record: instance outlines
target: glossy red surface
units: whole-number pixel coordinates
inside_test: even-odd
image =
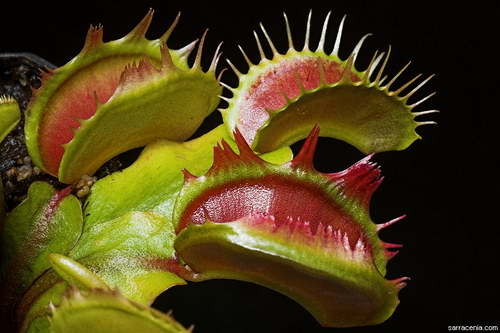
[[[64,151],[63,144],[70,142],[74,135],[73,131],[79,128],[80,124],[77,119],[87,119],[96,113],[96,97],[101,104],[107,102],[118,86],[120,75],[124,68],[125,64],[120,63],[117,65],[109,66],[98,72],[77,74],[72,80],[68,80],[63,89],[57,93],[57,98],[51,98],[48,103],[39,130],[39,143],[43,158],[44,165],[50,173],[56,174]]]
[[[311,90],[317,88],[320,84],[321,72],[323,72],[325,83],[331,84],[339,81],[342,77],[343,69],[338,62],[330,61],[325,59],[309,57],[285,59],[278,65],[258,77],[245,95],[245,102],[240,106],[238,126],[247,141],[252,144],[256,131],[268,120],[269,116],[266,110],[278,110],[287,104],[283,94],[292,100],[301,94],[300,84],[307,90]],[[353,73],[352,80],[357,81],[358,79]]]
[[[189,205],[182,216],[178,231],[184,229],[189,223],[202,224],[207,220],[217,223],[231,222],[247,216],[258,214],[264,214],[274,216],[277,225],[284,223],[290,218],[309,222],[314,234],[319,223],[332,226],[334,230],[338,230],[347,234],[350,241],[350,246],[354,246],[356,242],[362,235],[362,230],[358,223],[336,203],[328,197],[320,187],[311,183],[302,182],[278,175],[271,175],[257,179],[246,179],[222,185],[206,191]]]

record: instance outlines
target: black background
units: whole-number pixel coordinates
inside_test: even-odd
[[[9,0],[0,4],[0,52],[32,52],[60,66],[80,52],[89,24],[103,23],[106,41],[123,37],[145,14],[150,6],[157,12],[147,37],[156,38],[170,25],[178,11],[182,12],[181,20],[169,42],[169,47],[178,48],[199,37],[206,28],[210,29],[206,44],[204,63],[206,67],[218,43],[224,40],[223,53],[244,71],[245,63],[237,48],[240,43],[255,63],[259,59],[252,33],[263,22],[279,50],[284,53],[287,46],[282,11],[288,14],[297,46],[302,46],[308,10],[313,9],[312,45],[318,41],[323,19],[329,10],[333,10],[329,38],[332,46],[338,24],[343,15],[347,14],[340,54],[345,59],[361,36],[368,32],[374,33],[366,42],[358,61],[358,68],[364,69],[375,49],[386,50],[391,43],[393,55],[386,72],[393,75],[410,60],[414,61],[404,77],[408,79],[420,73],[437,75],[417,95],[415,100],[437,90],[437,94],[416,110],[438,109],[442,112],[425,118],[439,122],[437,126],[425,126],[418,129],[423,138],[404,151],[379,154],[373,158],[381,165],[385,180],[373,198],[371,212],[374,221],[380,223],[406,213],[408,218],[380,234],[385,241],[405,244],[404,248],[388,266],[388,279],[408,275],[413,279],[400,294],[401,304],[389,320],[378,326],[358,329],[365,331],[381,330],[414,331],[447,331],[449,325],[500,325],[499,289],[498,180],[499,169],[496,161],[498,153],[498,64],[492,62],[499,57],[498,22],[500,15],[498,1],[478,1],[461,4],[457,1],[309,1],[298,4],[287,1],[146,1],[133,3],[109,2],[38,2],[34,4]],[[335,329],[321,328],[307,312],[285,296],[255,285],[234,281],[211,281],[172,289],[154,303],[164,310],[173,309],[175,317],[185,325],[195,324],[195,332],[327,332]],[[315,163],[320,172],[340,171],[363,156],[345,143],[321,138]],[[219,113],[214,111],[201,131],[206,131],[221,122]],[[223,81],[233,86],[238,82],[229,71],[223,75]],[[226,66],[222,61],[219,68]]]

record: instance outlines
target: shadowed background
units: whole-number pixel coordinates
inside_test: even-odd
[[[446,332],[448,325],[499,325],[498,248],[498,168],[495,164],[498,151],[498,93],[493,92],[493,79],[499,77],[492,60],[498,48],[498,1],[488,1],[456,6],[456,2],[346,1],[309,1],[301,5],[281,0],[240,3],[235,1],[138,1],[134,3],[83,1],[79,4],[64,2],[41,2],[31,5],[10,0],[0,6],[0,52],[32,52],[61,67],[81,50],[89,24],[104,24],[104,41],[120,38],[133,28],[152,6],[156,13],[147,37],[157,39],[170,25],[179,10],[182,18],[169,41],[170,48],[178,48],[199,37],[209,27],[202,64],[207,68],[218,43],[223,40],[223,58],[229,58],[242,72],[246,71],[246,64],[237,47],[241,44],[254,63],[258,61],[258,53],[252,33],[263,23],[279,51],[286,52],[287,44],[282,11],[288,14],[297,48],[302,48],[308,11],[313,10],[311,46],[316,47],[327,11],[333,10],[328,38],[331,51],[339,21],[347,14],[340,51],[341,58],[345,59],[362,36],[370,32],[374,34],[364,43],[356,68],[364,69],[376,49],[386,51],[389,44],[394,48],[386,72],[392,76],[411,59],[412,64],[399,83],[420,73],[437,75],[413,98],[414,102],[436,90],[436,95],[415,110],[440,109],[441,114],[425,116],[425,120],[435,120],[439,125],[420,127],[417,131],[423,138],[404,151],[377,154],[373,159],[381,165],[385,180],[372,198],[371,217],[378,224],[406,213],[408,218],[381,233],[382,240],[404,244],[404,248],[389,264],[387,278],[410,276],[412,280],[400,294],[401,303],[393,316],[382,325],[359,329],[365,331],[384,330],[419,331],[434,328]],[[163,310],[173,309],[175,318],[185,325],[195,324],[195,332],[329,332],[334,330],[321,328],[309,314],[293,301],[273,291],[251,284],[234,281],[210,281],[171,289],[155,301],[155,306]],[[336,140],[321,139],[315,161],[318,170],[328,173],[344,169],[363,157],[356,149]],[[197,133],[204,133],[221,122],[220,114],[216,110]],[[227,70],[221,80],[232,86],[237,86],[236,76]],[[219,70],[228,66],[221,60]]]

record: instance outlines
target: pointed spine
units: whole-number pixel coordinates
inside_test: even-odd
[[[418,116],[430,114],[435,113],[439,113],[439,110],[425,110],[427,111],[414,112],[412,113],[414,117],[418,117]]]
[[[386,228],[394,224],[399,221],[403,220],[406,216],[407,215],[403,215],[381,224],[377,224],[377,232]]]
[[[262,159],[257,156],[248,144],[242,134],[239,130],[240,129],[236,128],[233,134],[234,137],[238,147],[240,154],[240,158],[249,161],[255,162],[259,164],[263,164],[264,163]]]
[[[210,65],[208,72],[215,72],[220,58],[222,54],[222,52],[220,52],[223,42],[220,42],[215,52]]]
[[[146,15],[139,23],[129,34],[124,37],[126,39],[132,40],[145,39],[146,32],[147,32],[151,23],[153,16],[154,12],[155,11],[150,8],[147,14]]]
[[[421,122],[417,122],[417,126],[428,125],[434,125],[438,124],[434,121],[423,121]]]
[[[228,90],[232,93],[234,93],[235,88],[234,88],[223,82],[220,82],[221,86],[222,86]]]
[[[228,68],[223,68],[220,72],[218,76],[217,75],[217,80],[220,84],[221,80],[223,74],[227,69]]]
[[[383,242],[383,244],[384,248],[388,249],[401,248],[404,246],[400,244],[399,244]]]
[[[365,35],[359,40],[359,41],[355,47],[352,52],[353,56],[353,64],[355,64],[356,59],[363,44],[366,39],[367,38],[373,34],[370,33]]]
[[[271,49],[273,54],[273,56],[277,54],[278,54],[278,52],[276,48],[269,35],[264,27],[265,26],[261,23],[260,22],[260,27]]]
[[[401,87],[394,91],[390,92],[391,95],[396,96],[397,96],[404,90],[421,77],[422,74],[419,74],[412,79],[406,83],[401,86]]]
[[[304,44],[303,51],[307,51],[311,49],[309,48],[310,32],[311,20],[312,14],[312,10],[310,10],[308,16],[306,29],[305,40]]]
[[[364,73],[362,80],[361,79],[362,84],[367,84],[369,83],[371,74],[377,65],[376,60],[380,60],[380,55],[378,55],[378,51],[375,51],[375,52],[367,68]]]
[[[194,49],[199,40],[200,39],[197,39],[178,50],[177,51],[181,59],[187,59],[191,53]],[[166,45],[166,43],[162,43],[162,45]]]
[[[408,106],[411,108],[413,108],[421,104],[436,94],[436,92],[434,92],[430,94],[418,101]]]
[[[320,131],[320,128],[317,123],[312,129],[307,138],[304,144],[299,152],[295,158],[290,162],[292,167],[295,169],[300,168],[306,169],[310,169],[314,170],[313,162],[314,158],[314,154],[318,140],[319,135]]]
[[[289,21],[287,16],[284,12],[283,14],[285,21],[285,23],[287,35],[288,44],[289,50],[295,50],[295,46],[294,45],[292,36]]]
[[[331,11],[329,11],[327,15],[323,24],[322,31],[319,43],[316,51],[319,51],[324,52],[325,42],[328,25],[331,13]]]
[[[184,176],[184,182],[185,184],[192,180],[199,178],[195,176],[186,169],[181,169],[182,172]]]
[[[233,71],[238,77],[239,78],[243,75],[229,59],[226,59],[226,61]]]
[[[218,97],[223,100],[227,102],[228,103],[232,102],[231,101],[231,98],[226,97],[222,95],[219,95]],[[229,86],[225,85],[225,87],[229,87],[230,88]]]
[[[386,66],[391,53],[391,46],[389,45],[388,51],[383,63],[376,77],[375,81],[375,85],[380,86],[381,82],[381,80],[380,80],[382,76]]]
[[[334,47],[331,54],[338,56],[339,49],[342,35],[343,28],[346,17],[345,14],[339,25],[336,38],[334,45]]]
[[[177,25],[179,21],[181,13],[179,11],[174,21],[164,34],[159,38],[160,42],[165,43],[167,42],[173,31]]]
[[[392,85],[401,74],[408,68],[411,63],[411,61],[410,61],[386,84],[383,88],[384,90],[389,91],[389,90]]]
[[[431,75],[426,79],[419,84],[418,86],[413,89],[406,95],[402,97],[403,99],[403,100],[407,101],[412,95],[422,87],[435,76],[433,75],[435,74]]]
[[[257,31],[253,31],[254,36],[256,41],[259,53],[261,60],[266,59],[265,52],[264,54],[263,48],[257,33],[255,32]]]
[[[378,66],[380,62],[383,58],[385,56],[385,52],[383,52],[378,55],[373,64],[371,69],[369,70],[368,71],[368,78],[370,78]],[[381,81],[382,83],[382,80]]]
[[[202,37],[198,46],[198,48],[195,60],[192,68],[195,69],[200,69],[201,67],[201,61],[203,48],[206,35],[208,33],[208,29],[206,29]]]
[[[250,61],[250,60],[243,48],[239,45],[238,46],[238,47],[244,58],[250,68],[255,65]]]
[[[402,277],[397,279],[391,280],[389,281],[394,284],[398,290],[399,291],[402,289],[407,285],[407,281],[410,281],[410,278],[408,277]]]

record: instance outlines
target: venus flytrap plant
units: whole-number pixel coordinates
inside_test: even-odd
[[[390,281],[384,279],[387,261],[396,254],[388,249],[400,246],[383,242],[377,237],[377,231],[392,223],[376,225],[369,219],[369,199],[380,183],[380,171],[365,158],[343,172],[328,174],[318,173],[311,164],[320,128],[315,127],[297,156],[290,162],[280,165],[266,163],[255,155],[239,132],[235,133],[240,153],[236,154],[224,141],[215,150],[215,161],[207,174],[197,178],[186,172],[186,182],[178,198],[174,212],[174,223],[179,234],[174,243],[180,257],[198,274],[197,279],[232,278],[258,283],[286,294],[307,308],[322,325],[340,327],[377,324],[388,318],[398,304],[397,294],[407,277]]]
[[[101,222],[116,218],[130,211],[149,211],[168,216],[170,220],[176,198],[184,183],[183,169],[187,169],[192,173],[201,176],[209,170],[213,163],[213,148],[219,141],[223,139],[236,150],[237,146],[225,129],[224,125],[219,125],[218,127],[198,138],[185,142],[175,142],[167,140],[158,140],[148,145],[134,163],[123,171],[102,179],[93,186],[84,206],[85,229]],[[270,153],[262,154],[261,158],[269,162],[281,164],[289,161],[293,157],[290,149],[286,147]],[[152,176],[146,177],[137,177],[138,174]]]
[[[83,50],[68,64],[42,74],[41,87],[35,90],[26,114],[25,135],[30,156],[41,169],[69,185],[94,172],[110,158],[131,148],[147,145],[132,166],[97,181],[82,206],[69,187],[59,191],[42,182],[32,184],[27,200],[7,214],[2,229],[1,297],[2,323],[8,330],[26,332],[134,332],[140,329],[153,332],[187,332],[184,327],[149,306],[160,293],[175,285],[216,278],[230,278],[253,282],[284,293],[305,307],[325,327],[344,327],[379,324],[391,316],[399,302],[398,295],[408,277],[386,280],[386,265],[401,245],[380,241],[378,232],[401,218],[375,225],[370,218],[370,197],[381,182],[380,171],[368,156],[344,171],[324,174],[315,170],[312,161],[319,134],[344,140],[365,153],[405,149],[418,137],[414,128],[430,122],[417,122],[413,118],[436,111],[411,112],[424,100],[408,105],[408,100],[430,77],[406,94],[401,94],[415,79],[392,91],[393,83],[405,68],[385,84],[384,70],[389,57],[376,52],[366,70],[358,71],[354,65],[365,35],[345,61],[338,56],[344,19],[331,52],[326,51],[329,13],[325,19],[318,47],[312,52],[309,41],[311,14],[308,19],[304,48],[297,52],[285,14],[289,50],[280,55],[262,24],[261,28],[274,56],[267,60],[259,36],[255,33],[261,60],[254,65],[243,52],[250,68],[244,75],[229,62],[240,81],[235,89],[221,82],[215,72],[220,55],[218,47],[207,72],[200,68],[204,35],[192,67],[186,60],[196,43],[175,51],[165,45],[179,17],[161,38],[149,41],[144,37],[152,18],[151,10],[133,31],[117,41],[102,42],[102,27],[90,27]],[[229,105],[221,111],[225,123],[194,140],[186,141],[216,106],[221,96]],[[0,114],[16,114],[12,99],[0,99]],[[301,151],[293,158],[289,145],[307,136]],[[18,116],[14,116],[0,128],[0,134],[7,133]],[[223,97],[221,84],[233,93],[231,98]]]
[[[200,43],[194,65],[189,69],[187,58],[194,47],[194,42],[179,50],[170,51],[165,45],[177,22],[178,18],[161,38],[148,41],[145,36],[153,15],[151,10],[142,21],[126,36],[118,40],[104,43],[102,26],[90,28],[82,51],[71,61],[58,69],[42,74],[42,86],[36,90],[27,112],[26,135],[27,146],[34,162],[44,171],[58,177],[61,182],[70,183],[77,181],[85,174],[91,175],[106,161],[122,152],[144,145],[159,138],[181,141],[188,139],[200,125],[203,120],[217,105],[221,88],[215,75],[215,69],[219,55],[217,50],[208,72],[203,72],[200,66],[204,37]]]
[[[264,26],[260,26],[272,52],[272,59],[267,58],[258,34],[254,32],[261,59],[257,64],[252,63],[241,47],[240,48],[249,67],[248,71],[243,75],[228,59],[229,64],[240,80],[236,88],[224,85],[232,94],[232,98],[225,98],[228,103],[227,109],[220,109],[225,123],[231,132],[238,128],[246,140],[257,152],[265,152],[289,145],[307,136],[313,125],[319,124],[321,128],[321,135],[342,140],[356,147],[365,154],[393,150],[403,150],[419,137],[414,130],[417,126],[434,123],[414,121],[414,117],[438,111],[411,112],[413,108],[425,101],[428,97],[409,105],[407,100],[433,76],[427,78],[405,95],[401,96],[401,92],[418,79],[420,75],[395,90],[391,90],[393,84],[409,64],[405,67],[386,84],[387,77],[383,75],[391,50],[387,54],[375,52],[369,66],[363,71],[356,70],[354,64],[364,41],[370,34],[365,35],[354,48],[347,60],[340,59],[338,55],[345,16],[340,24],[332,51],[328,53],[326,36],[330,15],[326,15],[318,47],[311,51],[310,40],[310,30],[312,11],[308,18],[304,45],[301,51],[296,50],[287,16],[284,15],[288,40],[288,50],[284,55],[278,52]]]

